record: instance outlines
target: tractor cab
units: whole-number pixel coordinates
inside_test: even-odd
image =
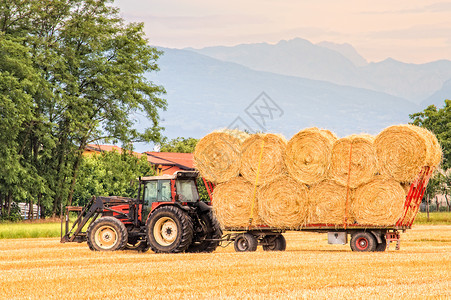
[[[143,212],[142,219],[144,223],[147,218],[149,213],[158,207],[165,204],[177,202],[183,205],[199,201],[199,196],[196,181],[198,174],[197,172],[183,171],[178,171],[171,175],[154,176],[146,177],[142,177],[140,181],[141,183],[142,196]]]

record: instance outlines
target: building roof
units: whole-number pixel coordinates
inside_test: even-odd
[[[193,153],[183,153],[161,152],[144,152],[147,156],[147,160],[153,164],[161,165],[166,166],[177,166],[183,169],[194,169]]]

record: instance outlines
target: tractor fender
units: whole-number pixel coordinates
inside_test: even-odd
[[[161,203],[156,206],[152,208],[152,210],[149,214],[147,218],[146,223],[147,225],[147,223],[151,217],[152,213],[158,209],[162,207],[169,206],[175,206],[179,208],[185,212],[189,213],[192,209],[191,207],[182,205],[182,204],[175,202],[169,202],[165,203]]]

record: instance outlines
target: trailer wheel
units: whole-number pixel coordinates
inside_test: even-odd
[[[147,226],[147,234],[150,247],[155,253],[177,253],[184,252],[191,243],[193,236],[193,226],[191,220],[183,210],[175,206],[165,206],[157,209],[150,215]]]
[[[198,229],[194,236],[192,244],[187,248],[186,252],[195,253],[199,253],[201,252],[206,253],[214,252],[219,245],[222,235],[222,231],[219,223],[211,210],[209,212],[199,215]]]
[[[262,246],[264,251],[285,251],[286,247],[286,241],[283,235],[281,234],[274,237],[275,236],[269,236],[265,237],[263,241],[265,244]]]
[[[116,218],[112,217],[103,217],[93,222],[87,229],[87,240],[88,246],[91,250],[98,251],[111,251],[120,250],[124,249],[128,239],[128,233],[126,228],[122,222]]]
[[[359,232],[352,234],[352,235],[350,244],[352,251],[365,252],[371,252],[376,250],[377,241],[373,234],[372,234],[368,232]]]
[[[235,239],[234,246],[236,252],[248,252],[256,251],[258,243],[258,241],[255,236],[249,233],[245,233],[241,235],[240,235]]]
[[[381,236],[382,242],[377,244],[376,249],[375,251],[379,252],[383,252],[385,251],[387,246],[387,242],[385,236],[386,235],[383,235]]]

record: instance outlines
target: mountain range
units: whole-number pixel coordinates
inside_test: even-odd
[[[237,127],[251,131],[264,131],[282,133],[288,138],[302,128],[314,126],[330,129],[340,136],[364,132],[376,134],[385,126],[409,122],[409,114],[420,111],[430,104],[443,106],[443,99],[451,97],[451,61],[444,60],[423,64],[409,64],[390,59],[375,63],[369,63],[349,44],[335,44],[326,42],[314,44],[302,39],[296,39],[289,41],[282,41],[274,45],[264,43],[240,45],[232,47],[211,47],[200,49],[174,49],[158,47],[164,53],[158,60],[159,72],[147,74],[147,78],[157,84],[163,85],[167,92],[168,109],[160,114],[163,120],[160,124],[166,128],[164,134],[170,138],[181,136],[199,138],[215,129],[227,127]],[[147,126],[147,120],[137,114],[137,127]],[[149,150],[149,145],[136,145],[137,150]]]

